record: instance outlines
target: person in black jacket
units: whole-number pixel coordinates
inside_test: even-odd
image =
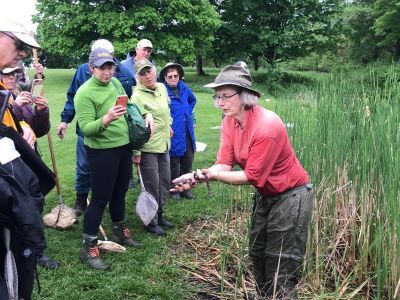
[[[43,208],[44,202],[44,198],[40,190],[39,182],[36,176],[19,157],[8,161],[12,157],[19,155],[15,149],[12,140],[0,136],[0,147],[1,151],[0,160],[0,299],[6,299],[9,297],[1,297],[8,295],[7,289],[4,291],[5,283],[5,266],[4,262],[6,254],[4,228],[11,232],[10,247],[15,259],[18,276],[18,299],[31,299],[35,274],[37,253],[43,253],[46,246],[44,231],[44,226],[41,217],[40,212]]]

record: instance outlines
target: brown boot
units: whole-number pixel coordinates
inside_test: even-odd
[[[98,240],[97,236],[92,236],[85,234],[83,234],[84,247],[81,251],[80,259],[87,264],[92,268],[105,270],[109,268],[109,265],[103,262],[100,258],[99,249],[97,245],[98,241]]]
[[[124,221],[119,221],[121,222],[112,222],[113,240],[113,241],[122,245],[124,245],[132,247],[138,247],[142,246],[142,244],[132,239],[131,236],[130,232]]]
[[[85,211],[87,207],[87,203],[88,193],[81,193],[77,192],[76,195],[76,200],[74,208],[74,211],[77,216],[80,216]]]

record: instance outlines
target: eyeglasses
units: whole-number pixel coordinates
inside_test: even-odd
[[[3,77],[6,78],[12,77],[16,78],[20,76],[20,73],[16,72],[12,72],[12,73],[3,74]]]
[[[227,100],[240,93],[241,92],[239,89],[239,91],[233,94],[228,96],[226,95],[217,95],[217,94],[212,97],[215,102],[219,101],[220,100],[224,102]]]
[[[1,32],[5,35],[9,37],[14,40],[14,44],[17,51],[27,51],[28,45],[20,40],[14,36],[6,32]]]
[[[177,75],[168,75],[167,78],[170,79],[174,79],[179,78],[179,75],[175,74]]]

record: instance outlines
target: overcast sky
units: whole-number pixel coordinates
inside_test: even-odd
[[[9,17],[12,19],[20,21],[22,23],[30,30],[36,31],[36,25],[32,24],[31,18],[32,14],[36,13],[35,7],[36,3],[36,0],[11,0],[7,1],[3,1],[7,3],[2,3],[1,8],[1,15]]]

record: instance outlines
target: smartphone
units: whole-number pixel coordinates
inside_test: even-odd
[[[127,95],[121,95],[119,96],[118,97],[116,103],[116,105],[120,105],[126,107],[127,107],[128,97]]]
[[[41,79],[34,79],[32,83],[31,95],[32,99],[33,100],[34,100],[38,97],[41,96],[43,88],[43,80]]]

